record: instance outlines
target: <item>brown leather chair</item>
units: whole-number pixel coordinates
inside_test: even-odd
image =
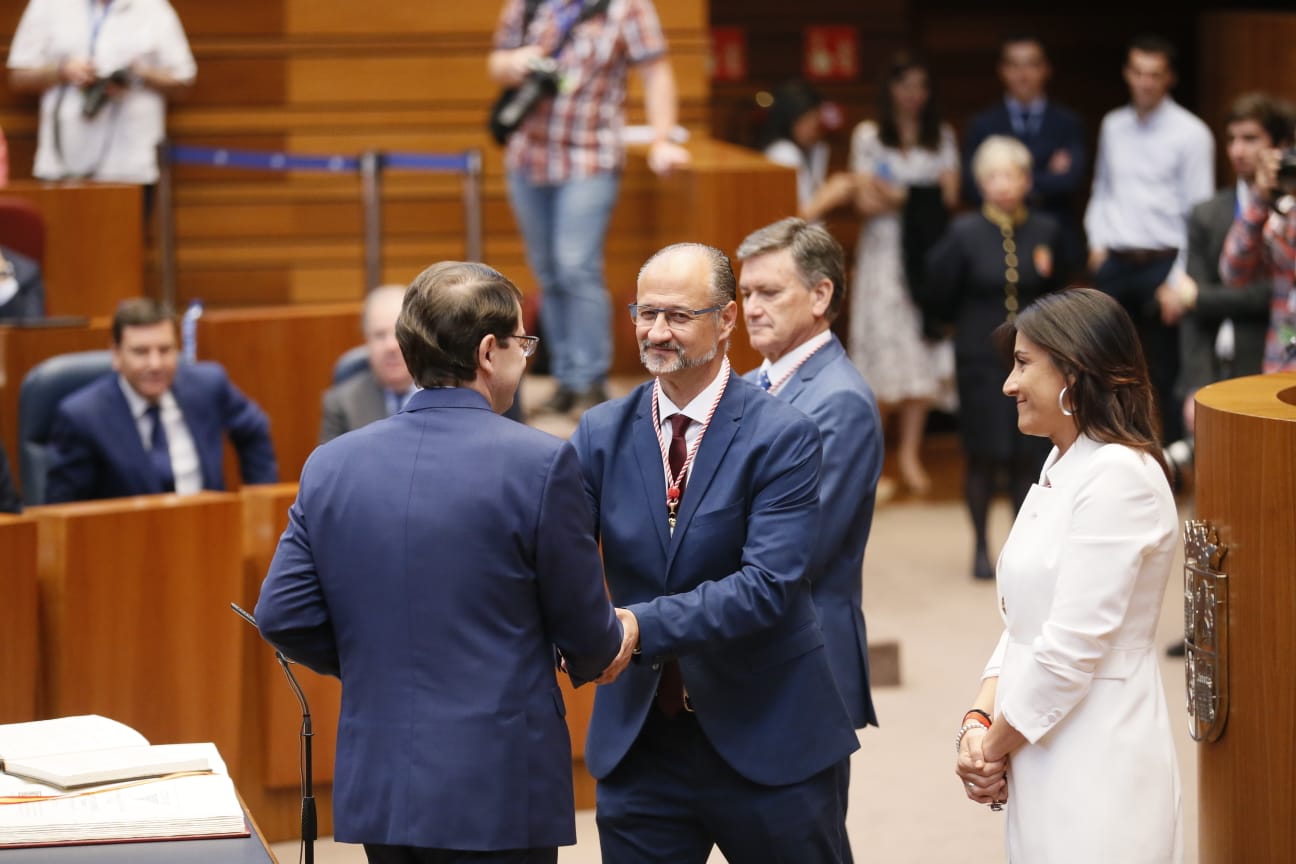
[[[45,223],[42,213],[29,201],[17,197],[0,196],[0,244],[5,246],[42,264],[45,245]]]

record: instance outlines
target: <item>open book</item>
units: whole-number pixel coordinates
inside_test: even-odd
[[[203,836],[247,836],[242,807],[216,747],[209,743],[150,746],[144,736],[124,725],[100,716],[91,715],[0,726],[0,846],[154,839]]]

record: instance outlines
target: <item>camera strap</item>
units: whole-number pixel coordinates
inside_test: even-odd
[[[574,14],[569,10],[570,6],[564,4],[555,10],[556,19],[559,32],[559,37],[554,47],[549,53],[550,58],[557,58],[567,44],[577,26],[594,16],[606,12],[611,0],[581,0],[579,12]],[[525,39],[525,31],[529,23],[524,20],[523,34]],[[528,8],[532,4],[528,1]]]
[[[121,106],[120,97],[112,99],[108,107],[109,115],[105,120],[104,134],[99,154],[84,171],[71,171],[63,150],[63,123],[61,115],[64,99],[69,85],[60,85],[58,94],[53,106],[52,129],[52,138],[55,155],[63,169],[62,180],[79,180],[92,179],[98,172],[105,160],[115,134]]]

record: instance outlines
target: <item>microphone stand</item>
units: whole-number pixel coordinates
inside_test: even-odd
[[[300,704],[302,712],[301,732],[303,768],[302,781],[301,836],[304,864],[314,864],[314,843],[318,835],[316,803],[313,791],[313,755],[312,750],[313,728],[307,698],[290,668],[294,662],[276,648],[275,656]],[[257,626],[254,617],[235,603],[231,603],[231,608],[253,627]]]

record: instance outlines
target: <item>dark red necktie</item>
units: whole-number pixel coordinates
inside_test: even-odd
[[[674,660],[664,662],[656,696],[656,703],[659,710],[667,717],[675,717],[684,708],[684,693],[682,677],[678,662]],[[685,433],[692,420],[685,415],[679,412],[670,418],[672,426],[672,437],[668,451],[668,458],[672,479],[678,476],[686,460],[688,447]],[[682,497],[686,478],[679,477],[679,490]]]

